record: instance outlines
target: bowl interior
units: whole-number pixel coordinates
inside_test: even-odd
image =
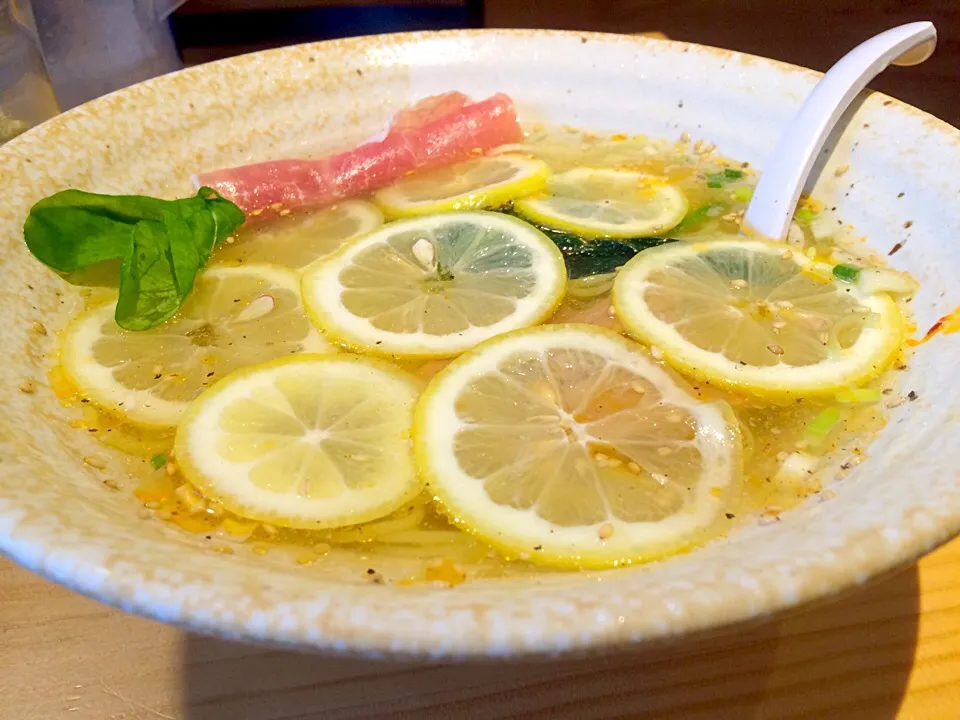
[[[420,97],[456,88],[478,98],[503,90],[515,98],[524,121],[674,138],[683,132],[716,143],[721,153],[760,166],[786,120],[819,77],[813,72],[727,51],[643,38],[537,31],[471,31],[361,38],[282,49],[191,69],[110,95],[52,120],[0,149],[0,298],[0,343],[9,355],[0,372],[7,393],[0,431],[0,550],[50,577],[111,604],[209,632],[300,646],[361,652],[469,655],[551,652],[652,639],[745,619],[830,593],[913,558],[960,530],[958,388],[951,378],[960,336],[943,336],[919,349],[902,382],[920,398],[897,408],[863,464],[835,487],[836,499],[803,505],[772,526],[751,526],[688,555],[636,569],[471,583],[457,590],[373,585],[347,565],[327,571],[239,552],[230,556],[211,552],[202,539],[138,518],[133,495],[103,486],[104,472],[124,483],[119,465],[99,472],[81,461],[101,446],[72,427],[46,382],[58,331],[78,307],[78,293],[31,258],[22,242],[22,223],[33,202],[62,188],[172,196],[191,193],[188,177],[200,170],[311,152],[360,141],[380,131],[392,112]],[[960,211],[960,133],[928,115],[880,95],[868,95],[856,105],[843,136],[831,144],[814,192],[882,253],[903,242],[892,263],[917,277],[924,287],[913,303],[917,324],[924,329],[958,302],[953,279],[960,274]],[[36,383],[36,393],[16,391],[28,377]],[[43,322],[49,333],[35,332],[34,321]]]

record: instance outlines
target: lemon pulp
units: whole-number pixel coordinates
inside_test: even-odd
[[[499,333],[543,322],[563,297],[566,275],[562,253],[543,233],[527,223],[505,215],[480,211],[445,214],[394,222],[353,243],[333,257],[319,262],[305,272],[302,283],[304,303],[319,329],[342,344],[367,352],[398,357],[451,357]]]
[[[547,564],[607,567],[675,552],[695,540],[720,514],[722,499],[739,475],[739,439],[729,411],[723,404],[701,402],[685,389],[683,382],[652,361],[638,345],[611,332],[587,325],[553,325],[516,332],[484,343],[437,374],[418,404],[415,437],[418,462],[431,490],[455,522],[514,555]]]
[[[114,320],[115,302],[95,308],[75,318],[65,331],[60,360],[67,375],[82,393],[104,409],[141,425],[165,427],[175,426],[188,403],[231,371],[249,364],[302,351],[329,352],[333,349],[309,323],[301,304],[297,276],[286,269],[268,265],[249,265],[235,268],[211,267],[197,277],[193,290],[176,317],[153,329],[133,332],[121,329]]]
[[[813,261],[785,245],[735,239],[696,243],[676,243],[644,251],[624,265],[614,284],[614,305],[618,318],[632,335],[659,348],[670,362],[694,377],[731,388],[769,394],[827,394],[847,386],[860,384],[882,372],[891,362],[901,343],[902,321],[896,304],[885,294],[865,294],[854,284],[839,282],[817,273]]]

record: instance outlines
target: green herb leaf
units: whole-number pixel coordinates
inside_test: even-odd
[[[130,330],[145,330],[160,324],[176,312],[191,291],[196,274],[205,265],[214,246],[225,238],[245,220],[243,211],[210,188],[201,188],[195,197],[171,201],[141,196],[113,196],[66,190],[40,201],[32,208],[23,228],[26,244],[35,257],[59,272],[68,273],[109,260],[121,259],[116,320],[121,327]]]
[[[740,179],[743,175],[743,171],[739,169],[731,168],[725,168],[723,173],[726,178],[735,179]]]
[[[833,267],[832,274],[838,279],[842,281],[852,283],[858,280],[860,273],[860,268],[847,264],[839,264]]]
[[[157,470],[166,465],[168,459],[166,454],[161,453],[155,455],[150,459],[150,463],[154,470]]]
[[[743,186],[733,189],[732,196],[735,201],[742,202],[749,202],[752,198],[754,191],[753,187],[746,186]]]
[[[24,224],[25,241],[32,254],[45,264],[60,272],[71,272],[102,261],[123,257],[130,249],[132,228],[142,220],[161,220],[165,201],[147,197],[98,195],[77,190],[65,190],[43,199],[33,206]]]

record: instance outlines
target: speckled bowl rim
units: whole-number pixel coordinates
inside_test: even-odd
[[[901,516],[909,532],[898,540],[895,553],[882,554],[875,551],[875,534],[845,536],[842,554],[819,558],[805,556],[794,574],[789,593],[756,592],[756,585],[734,581],[711,589],[709,597],[689,601],[679,620],[668,601],[658,613],[617,616],[617,606],[603,602],[603,595],[582,587],[542,605],[518,590],[511,596],[500,586],[487,585],[470,589],[471,600],[446,601],[457,594],[433,589],[371,587],[362,592],[387,592],[386,601],[403,599],[405,607],[395,612],[383,610],[387,603],[378,603],[379,621],[371,624],[365,614],[353,615],[347,607],[358,595],[345,589],[342,599],[332,592],[316,617],[334,615],[335,622],[319,621],[322,631],[306,632],[301,625],[258,627],[190,609],[163,593],[164,580],[139,578],[135,567],[122,568],[129,575],[122,579],[86,557],[82,548],[59,544],[54,534],[41,543],[20,541],[7,532],[21,519],[17,509],[0,505],[0,550],[15,561],[60,584],[113,606],[203,633],[307,649],[377,656],[457,657],[506,656],[591,650],[641,643],[719,627],[759,617],[845,590],[893,567],[906,564],[960,532],[960,512],[947,507],[929,521],[911,524],[909,515],[918,509],[904,508]],[[380,42],[406,43],[425,38],[528,37],[571,37],[602,43],[633,43],[651,48],[683,47],[717,61],[725,58],[760,63],[784,73],[801,73],[817,79],[820,73],[775,61],[687,43],[641,37],[565,31],[475,30],[355,38],[291,47],[228,59],[153,79],[140,87],[162,92],[175,92],[177,84],[224,66],[241,67],[253,58],[307,52],[321,54]],[[109,110],[115,96],[131,92],[129,88],[66,112],[0,149],[0,162],[29,142],[53,140],[61,133],[69,133],[74,120]],[[587,617],[593,624],[577,634],[533,630],[525,638],[522,623],[536,613],[547,613],[558,623],[570,622],[572,608],[558,609],[555,601],[571,600],[574,617]],[[932,132],[951,136],[953,142],[960,142],[960,131],[908,105],[875,93],[868,102],[883,102],[885,112],[921,116]],[[408,625],[426,608],[436,610],[439,597],[440,617],[461,613],[465,632],[449,638],[449,626],[443,623],[412,628]],[[697,590],[679,583],[677,592]]]

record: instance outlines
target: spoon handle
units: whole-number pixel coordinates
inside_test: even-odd
[[[929,22],[915,22],[896,27],[879,34],[857,46],[832,66],[815,87],[782,133],[773,152],[767,161],[744,217],[743,229],[776,240],[784,238],[802,189],[824,142],[846,108],[871,80],[891,63],[899,65],[916,65],[926,60],[935,49],[937,36],[935,27]]]

